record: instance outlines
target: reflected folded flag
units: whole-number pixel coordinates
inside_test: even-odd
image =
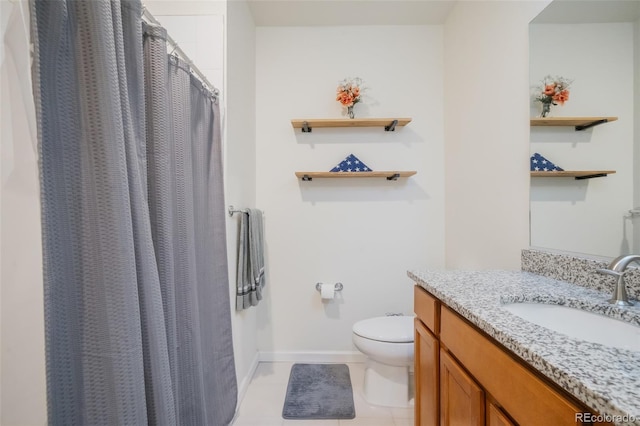
[[[355,156],[351,154],[345,158],[345,159],[332,169],[331,168],[330,172],[361,172],[372,171],[370,168]]]
[[[565,169],[560,168],[550,161],[538,153],[534,153],[530,158],[530,171],[562,171]]]

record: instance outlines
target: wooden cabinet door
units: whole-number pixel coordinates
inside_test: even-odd
[[[441,426],[461,426],[459,425],[471,426],[475,425],[480,426],[484,425],[484,395],[482,390],[473,380],[444,349],[440,349],[440,422]]]
[[[501,409],[491,402],[487,400],[487,426],[516,426],[504,413]]]
[[[415,387],[415,426],[437,426],[439,422],[439,342],[421,321],[415,318],[415,365],[414,369]]]

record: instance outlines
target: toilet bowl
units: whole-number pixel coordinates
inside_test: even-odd
[[[409,368],[413,364],[414,352],[414,333],[413,316],[387,316],[367,319],[355,323],[353,327],[353,340],[355,347],[367,357],[365,369],[363,392],[365,398],[369,404],[393,407],[409,407]]]

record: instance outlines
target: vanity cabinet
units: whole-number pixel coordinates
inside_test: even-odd
[[[550,382],[533,368],[517,357],[421,287],[416,285],[414,290],[415,332],[415,426],[446,425],[538,425],[545,424],[557,426],[583,424],[576,421],[576,413],[593,412],[556,385]]]

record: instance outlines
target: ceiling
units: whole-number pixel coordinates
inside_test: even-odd
[[[249,6],[253,15],[256,26],[343,26],[366,25],[410,25],[443,24],[457,0],[249,0]]]
[[[555,0],[536,17],[532,22],[537,23],[609,23],[632,22],[640,19],[640,0]]]

